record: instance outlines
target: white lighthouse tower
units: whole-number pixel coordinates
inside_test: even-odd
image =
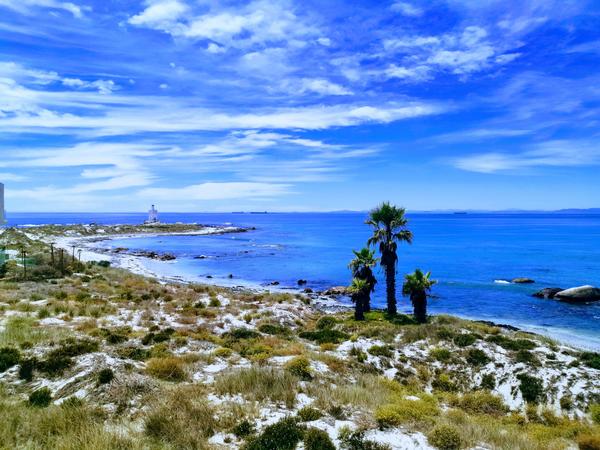
[[[156,224],[160,223],[159,221],[158,212],[156,209],[154,204],[153,204],[148,212],[148,219],[144,222],[147,224]]]
[[[4,204],[4,186],[1,182],[0,185],[0,225],[6,223],[5,217],[6,217],[5,213]]]

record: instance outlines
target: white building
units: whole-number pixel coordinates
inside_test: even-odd
[[[4,206],[4,186],[1,182],[0,185],[0,225],[6,223],[5,217],[6,217]]]
[[[144,222],[147,224],[154,224],[159,223],[158,211],[156,209],[154,204],[148,212],[148,219]]]

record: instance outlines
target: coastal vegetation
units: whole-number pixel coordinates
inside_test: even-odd
[[[209,448],[294,449],[301,443],[305,449],[387,449],[391,448],[440,449],[597,449],[600,430],[600,354],[583,352],[536,335],[481,322],[440,315],[427,317],[421,301],[434,282],[419,270],[405,278],[403,293],[413,299],[414,316],[364,308],[370,284],[351,272],[362,298],[362,321],[349,311],[318,306],[302,293],[268,293],[196,284],[167,283],[101,264],[70,258],[65,272],[48,279],[23,279],[20,265],[14,259],[0,283],[0,443],[0,448],[127,449],[205,449]],[[34,261],[51,253],[48,243],[33,238],[24,248]]]

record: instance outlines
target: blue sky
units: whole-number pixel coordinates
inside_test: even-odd
[[[382,200],[390,200],[413,210],[450,209],[550,209],[600,206],[600,3],[593,1],[545,0],[319,1],[106,0],[102,1],[0,0],[0,180],[6,184],[8,211],[140,211],[155,203],[164,211],[220,211],[243,210],[306,211],[369,208]]]

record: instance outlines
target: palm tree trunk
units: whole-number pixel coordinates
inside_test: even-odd
[[[418,323],[426,323],[427,319],[427,296],[425,292],[417,292],[412,295],[411,298],[413,304],[414,316]]]
[[[364,296],[359,296],[355,301],[355,320],[360,321],[364,320],[364,306],[365,301]]]
[[[396,294],[395,265],[392,263],[385,265],[386,284],[387,302],[387,311],[389,315],[397,315]]]
[[[371,310],[370,299],[370,295],[368,295],[365,297],[364,312],[370,312]]]

